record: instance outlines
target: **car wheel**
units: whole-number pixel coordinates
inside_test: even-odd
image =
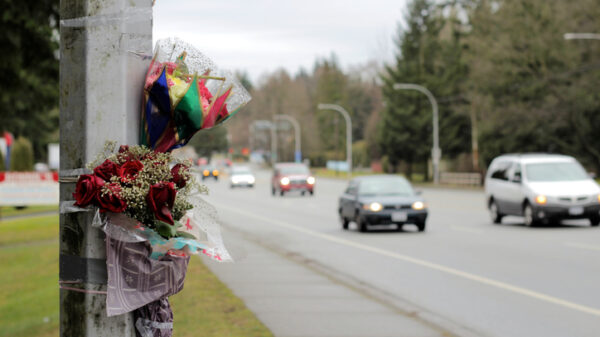
[[[233,189],[235,187],[232,183],[230,186],[230,189]]]
[[[591,226],[596,227],[600,225],[600,216],[594,216],[589,218],[591,225]]]
[[[301,194],[301,196],[304,196],[305,195],[305,191],[302,191]]]
[[[504,215],[499,212],[498,207],[495,201],[493,200],[492,200],[489,205],[489,209],[491,218],[493,223],[496,224],[500,224],[502,219]]]
[[[279,194],[281,195],[279,196],[284,196],[284,193],[286,193],[282,190],[280,190]]]
[[[272,192],[272,196],[275,196],[276,195],[276,191],[274,187],[272,187],[271,192]]]
[[[349,220],[345,217],[341,215],[341,211],[340,213],[340,220],[342,227],[342,229],[347,230],[349,226]]]
[[[421,232],[425,231],[426,226],[425,222],[417,222],[416,225],[418,229],[419,232]]]
[[[310,196],[313,196],[314,192],[315,191],[311,190],[309,192]]]
[[[356,220],[357,225],[360,232],[367,232],[368,230],[368,225],[366,221],[359,215]]]
[[[524,220],[524,222],[525,226],[530,227],[534,227],[538,225],[539,221],[535,216],[535,215],[531,206],[529,203],[526,203],[523,210]]]

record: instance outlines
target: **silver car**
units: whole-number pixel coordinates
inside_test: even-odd
[[[250,188],[254,187],[255,181],[255,177],[252,172],[248,167],[244,166],[232,166],[230,173],[230,188],[239,187],[250,187]]]
[[[600,222],[600,187],[587,173],[578,161],[573,157],[562,155],[540,154],[508,154],[495,158],[490,165],[485,180],[485,189],[487,204],[493,223],[500,223],[503,217],[507,215],[524,216],[524,225],[531,226],[564,219],[577,219],[586,218],[590,220],[592,226],[598,226]]]

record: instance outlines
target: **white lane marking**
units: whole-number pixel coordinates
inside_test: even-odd
[[[566,246],[574,248],[583,249],[589,250],[600,251],[600,246],[597,246],[589,244],[574,242],[566,242],[565,245]]]
[[[459,231],[477,234],[482,234],[484,230],[471,228],[466,226],[453,225],[449,227],[451,228],[450,229],[457,231]]]
[[[600,316],[600,309],[589,307],[531,290],[463,271],[424,260],[370,246],[315,231],[281,221],[277,221],[267,217],[249,212],[243,211],[236,208],[220,204],[215,204],[221,208],[257,219],[276,226],[289,229],[315,237],[343,245],[378,254],[399,260],[411,263],[480,283],[547,302],[592,315]]]

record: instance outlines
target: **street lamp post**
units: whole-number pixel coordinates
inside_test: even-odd
[[[438,109],[437,101],[430,91],[426,88],[420,85],[415,84],[403,83],[397,83],[392,87],[396,90],[416,90],[426,95],[428,98],[432,106],[433,120],[433,139],[432,158],[432,162],[434,178],[434,184],[439,184],[439,164],[441,157],[441,151],[439,147],[439,132]]]
[[[280,114],[273,116],[274,119],[285,120],[289,121],[293,126],[295,130],[295,152],[294,159],[295,157],[295,162],[301,162],[302,158],[301,153],[301,138],[300,125],[296,119],[288,115]]]
[[[261,124],[268,127],[270,130],[271,142],[270,140],[271,150],[271,163],[274,164],[277,158],[276,151],[277,148],[276,139],[275,125],[271,121],[265,120],[256,120],[250,125],[249,129],[250,133],[249,138],[249,143],[252,144],[254,139],[254,133],[257,124]]]
[[[347,111],[340,106],[335,104],[318,104],[318,109],[325,110],[334,110],[342,114],[345,119],[346,123],[346,135],[347,155],[346,160],[347,158],[348,172],[348,179],[352,178],[351,177],[352,169],[352,125],[350,116]]]

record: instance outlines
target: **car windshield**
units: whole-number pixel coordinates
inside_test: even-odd
[[[413,195],[414,193],[412,188],[408,181],[404,179],[400,178],[375,178],[366,180],[360,183],[358,191],[358,194],[362,196],[367,196],[386,195],[390,196],[399,195]]]
[[[303,165],[292,165],[288,166],[282,166],[280,169],[281,174],[287,175],[296,174],[309,174],[309,171],[307,167]]]
[[[236,168],[233,168],[232,170],[232,174],[241,175],[247,175],[251,174],[251,172],[248,168],[244,167],[240,167]]]
[[[589,179],[587,174],[580,164],[573,162],[554,162],[550,163],[545,163],[525,164],[527,180],[534,182],[545,182],[568,181],[579,181]]]

